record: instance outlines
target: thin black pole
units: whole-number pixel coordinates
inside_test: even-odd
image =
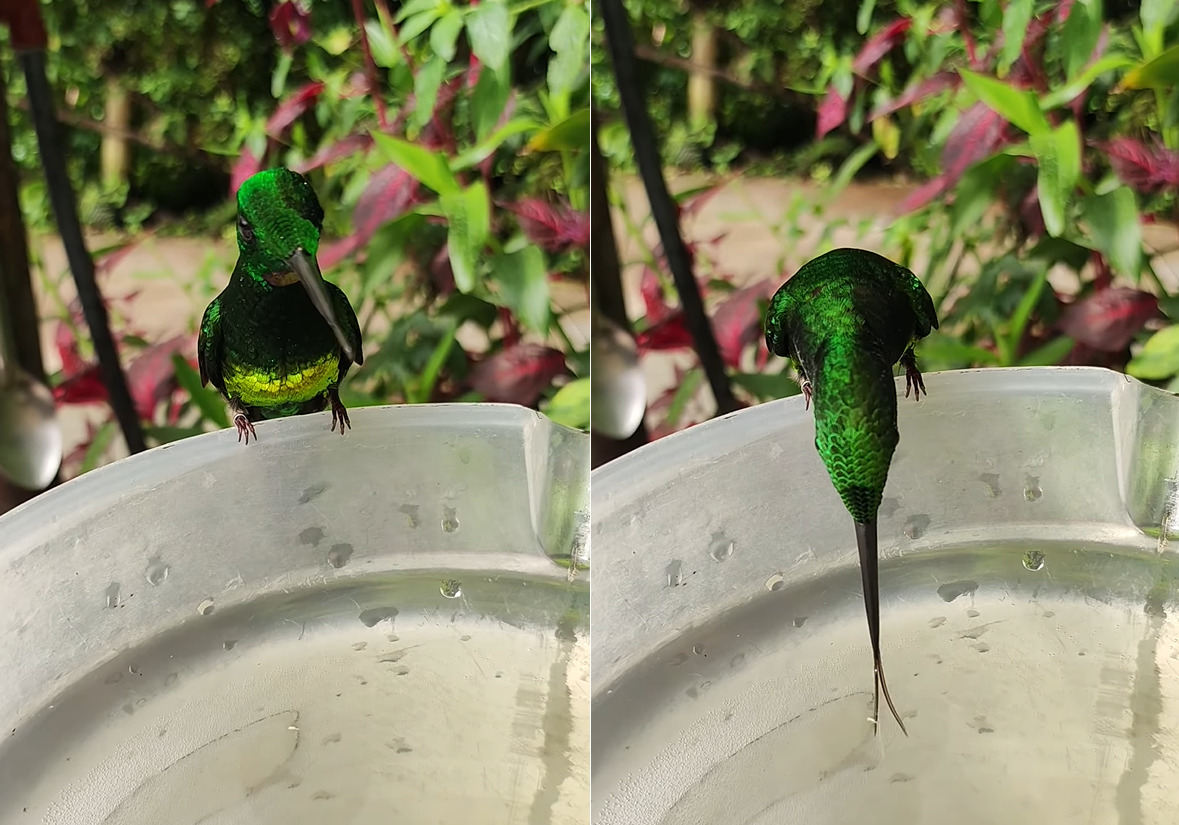
[[[45,52],[39,49],[19,50],[17,56],[26,77],[29,100],[51,203],[98,360],[100,373],[112,407],[130,453],[138,453],[146,449],[141,425],[120,364],[116,345],[109,327],[109,317],[95,278],[93,261],[85,245],[73,191],[67,175],[65,157],[59,141],[52,94],[45,71]]]
[[[733,393],[692,269],[691,258],[680,233],[676,206],[667,187],[655,135],[637,73],[633,39],[628,18],[620,0],[598,0],[616,78],[624,117],[631,135],[636,160],[668,263],[681,301],[687,327],[716,401],[718,414],[732,412],[740,407]]]

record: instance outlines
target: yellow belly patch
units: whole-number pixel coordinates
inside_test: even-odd
[[[337,379],[340,361],[335,353],[317,362],[305,366],[299,371],[284,375],[275,375],[237,365],[227,365],[224,377],[225,386],[228,394],[249,406],[264,406],[276,404],[307,401],[325,392]]]

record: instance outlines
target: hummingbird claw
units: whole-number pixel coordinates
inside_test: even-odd
[[[805,398],[805,402],[804,411],[809,409],[813,392],[812,384],[808,381],[804,381],[801,388]]]
[[[928,395],[922,377],[917,365],[915,356],[911,350],[903,355],[901,361],[906,370],[906,389],[905,396],[907,399],[912,391],[916,401],[919,401],[922,393]]]
[[[329,390],[329,396],[332,412],[332,422],[331,431],[335,431],[338,423],[341,436],[345,434],[345,429],[351,429],[350,420],[346,408],[340,400],[336,389]]]
[[[244,412],[237,412],[234,417],[234,424],[237,430],[239,444],[245,437],[245,444],[249,444],[251,435],[257,442],[257,435],[254,427]]]

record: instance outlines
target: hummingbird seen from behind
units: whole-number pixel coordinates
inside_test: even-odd
[[[316,258],[324,214],[313,188],[303,176],[282,167],[258,172],[243,182],[237,194],[236,237],[240,255],[226,288],[206,307],[198,333],[198,360],[202,386],[211,383],[226,398],[240,439],[257,438],[253,421],[321,411],[330,403],[333,429],[351,427],[348,414],[338,395],[338,386],[352,364],[364,363],[359,322],[343,290],[323,280]]]
[[[873,722],[877,729],[880,690],[903,733],[908,733],[888,693],[880,651],[877,515],[893,455],[898,442],[896,389],[892,369],[898,361],[906,367],[906,398],[912,392],[918,401],[925,388],[914,354],[914,344],[939,326],[931,295],[911,271],[873,252],[843,247],[810,260],[779,288],[770,302],[765,319],[765,340],[771,353],[789,358],[799,377],[807,406],[814,405],[815,445],[834,486],[854,521],[875,676]]]

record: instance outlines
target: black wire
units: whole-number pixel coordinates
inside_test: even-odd
[[[65,157],[59,142],[52,94],[45,71],[45,53],[39,50],[18,51],[17,57],[25,74],[30,104],[51,203],[87,325],[90,331],[99,364],[99,370],[113,410],[131,454],[146,450],[141,425],[120,364],[117,349],[110,330],[108,313],[95,279],[93,261],[85,245],[73,192],[66,170]]]
[[[680,297],[687,327],[716,401],[718,414],[728,413],[741,407],[733,394],[710,322],[705,312],[698,284],[693,274],[691,258],[680,234],[677,209],[664,180],[656,138],[637,73],[633,39],[628,18],[620,0],[598,0],[616,79],[624,117],[631,135],[636,160],[647,194],[652,214],[661,238],[666,259]]]

